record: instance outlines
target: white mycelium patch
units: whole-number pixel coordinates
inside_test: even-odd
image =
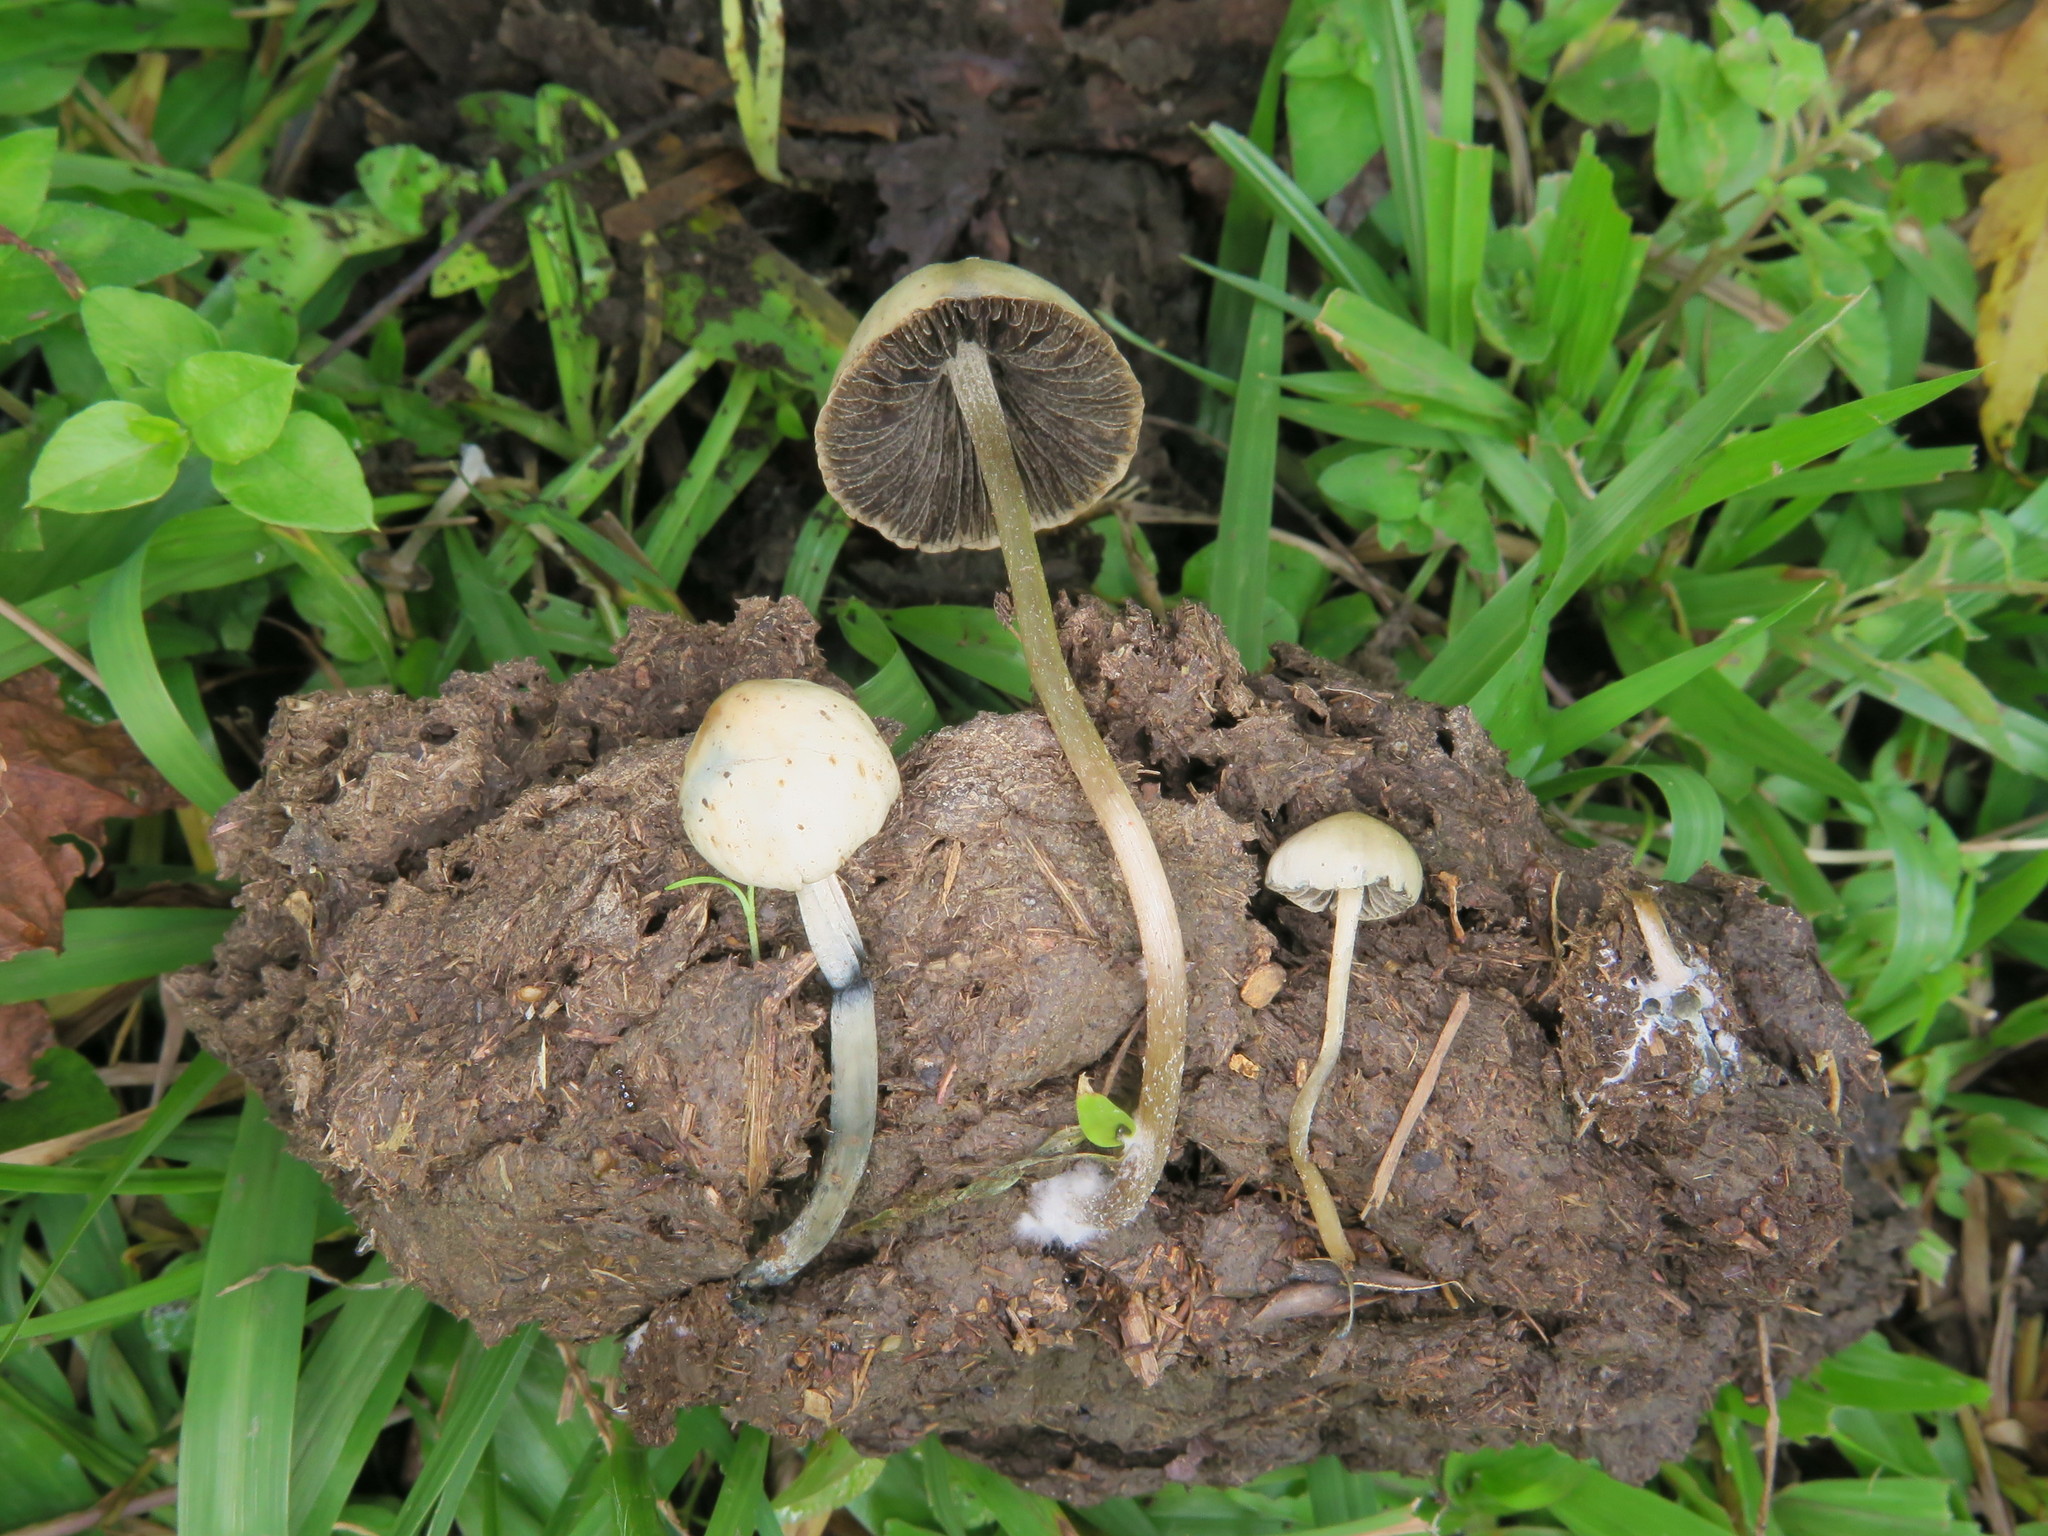
[[[1663,1054],[1656,1042],[1667,1036],[1689,1037],[1699,1062],[1690,1087],[1695,1096],[1735,1079],[1740,1067],[1740,1044],[1726,1027],[1727,1011],[1712,984],[1715,976],[1705,964],[1686,961],[1678,952],[1654,897],[1646,892],[1630,893],[1652,970],[1648,978],[1632,978],[1626,983],[1635,996],[1636,1030],[1619,1056],[1616,1073],[1602,1080],[1603,1087],[1626,1083],[1638,1068],[1643,1053]]]

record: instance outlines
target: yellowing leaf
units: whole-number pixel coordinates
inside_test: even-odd
[[[1988,391],[1981,409],[1982,430],[1993,455],[2008,456],[2019,425],[2032,407],[2041,380],[2048,371],[2048,158],[2021,170],[2010,171],[1983,194],[1980,219],[1971,236],[1971,252],[1978,264],[1992,266],[1991,279],[1980,303],[1977,345]]]

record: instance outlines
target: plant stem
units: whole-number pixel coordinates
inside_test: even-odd
[[[1324,1032],[1318,1056],[1295,1100],[1289,1116],[1289,1152],[1305,1192],[1327,1255],[1347,1270],[1356,1257],[1344,1233],[1342,1220],[1324,1178],[1311,1160],[1309,1138],[1316,1108],[1339,1058],[1345,1031],[1350,977],[1355,951],[1355,939],[1363,904],[1363,888],[1349,887],[1337,890],[1333,915],[1334,929],[1327,988]]]
[[[946,368],[993,510],[1012,595],[1015,629],[1040,706],[1111,846],[1133,905],[1143,958],[1147,1016],[1142,1082],[1132,1130],[1108,1187],[1086,1203],[1085,1217],[1103,1233],[1126,1226],[1143,1210],[1175,1143],[1185,1052],[1187,993],[1184,950],[1175,901],[1150,832],[1087,711],[1063,657],[1024,488],[986,356],[979,344],[963,341]]]

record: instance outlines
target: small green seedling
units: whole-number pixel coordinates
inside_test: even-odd
[[[1130,1114],[1106,1095],[1093,1091],[1088,1075],[1084,1074],[1079,1079],[1075,1102],[1076,1121],[1082,1133],[1091,1144],[1111,1150],[1120,1149],[1137,1122]]]
[[[683,879],[666,886],[665,891],[703,884],[713,884],[725,887],[737,898],[741,905],[747,929],[752,962],[758,964],[761,958],[757,916],[757,900],[755,886],[745,886],[721,876],[705,875]]]

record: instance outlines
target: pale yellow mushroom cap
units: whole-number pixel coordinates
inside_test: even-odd
[[[713,701],[686,755],[679,793],[685,831],[700,854],[720,873],[740,884],[793,891],[831,875],[883,826],[900,792],[900,777],[889,746],[857,703],[828,688],[802,680],[766,679],[736,684]]]
[[[1394,916],[1414,905],[1422,893],[1424,876],[1420,860],[1409,840],[1389,824],[1362,812],[1345,812],[1327,817],[1293,834],[1277,848],[1267,863],[1265,885],[1308,911],[1323,911],[1338,890],[1359,888],[1365,892],[1361,916],[1370,921]]]

